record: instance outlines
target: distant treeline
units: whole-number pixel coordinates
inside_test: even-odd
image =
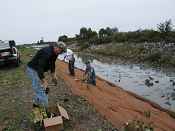
[[[83,27],[80,29],[80,33],[75,35],[75,37],[71,38],[69,38],[65,35],[59,37],[59,40],[62,41],[72,41],[74,40],[82,42],[85,41],[89,43],[91,45],[95,44],[94,45],[107,43],[114,42],[133,42],[137,43],[150,42],[156,42],[171,43],[175,43],[175,30],[173,27],[173,25],[171,19],[170,20],[166,20],[166,21],[157,25],[155,30],[151,29],[141,29],[134,31],[124,32],[120,32],[118,28],[117,27],[113,28],[108,27],[104,28],[102,28],[97,32],[93,30],[90,28]]]

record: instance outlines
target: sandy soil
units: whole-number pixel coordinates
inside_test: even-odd
[[[81,80],[83,72],[82,70],[76,69],[76,77],[71,77],[68,73],[67,68],[67,64],[61,61],[57,61],[57,72],[59,75],[71,89],[73,93],[80,96],[84,96],[89,102],[91,104],[95,107],[97,111],[112,123],[117,129],[121,129],[126,122],[137,119],[153,123],[154,127],[156,131],[175,131],[175,119],[174,119],[167,113],[168,111],[161,108],[157,105],[142,98],[132,93],[125,91],[119,87],[104,80],[98,77],[97,80],[97,86],[87,85],[88,84],[82,82]],[[145,112],[150,112],[150,117],[148,118],[145,117]]]

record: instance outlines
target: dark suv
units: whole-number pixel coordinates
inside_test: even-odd
[[[17,48],[16,49],[16,44],[14,40],[6,41],[1,41],[0,39],[0,65],[2,64],[11,63],[15,65],[15,66],[19,66],[20,62],[20,54]]]

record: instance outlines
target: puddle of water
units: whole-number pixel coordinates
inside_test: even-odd
[[[175,84],[173,87],[173,82],[171,81],[172,79],[175,83],[175,73],[171,71],[162,71],[158,68],[146,68],[142,65],[134,64],[130,64],[110,63],[105,63],[98,60],[94,57],[89,55],[81,55],[77,54],[75,57],[76,59],[75,66],[82,69],[85,69],[85,61],[90,60],[92,63],[92,65],[95,69],[97,75],[113,83],[114,83],[124,89],[135,93],[140,95],[148,99],[157,103],[161,106],[168,109],[175,111]],[[153,83],[153,85],[151,86],[147,86],[151,83]],[[149,81],[149,84],[145,84],[147,83],[144,81]]]

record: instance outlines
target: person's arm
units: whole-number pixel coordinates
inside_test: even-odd
[[[51,60],[51,74],[52,80],[56,85],[57,83],[57,78],[55,70],[55,64],[57,57],[58,56],[54,56]]]
[[[57,58],[58,57],[54,56],[53,57],[51,60],[51,68],[50,66],[51,73],[55,73],[55,63]]]
[[[39,59],[38,62],[39,67],[37,72],[39,77],[41,81],[41,83],[45,89],[46,87],[47,89],[48,83],[44,76],[44,72],[43,65],[47,64],[45,59],[47,58],[43,57]]]
[[[41,80],[45,78],[44,75],[44,71],[43,64],[44,66],[46,64],[44,56],[43,58],[38,59],[38,67],[37,72],[40,79]]]

